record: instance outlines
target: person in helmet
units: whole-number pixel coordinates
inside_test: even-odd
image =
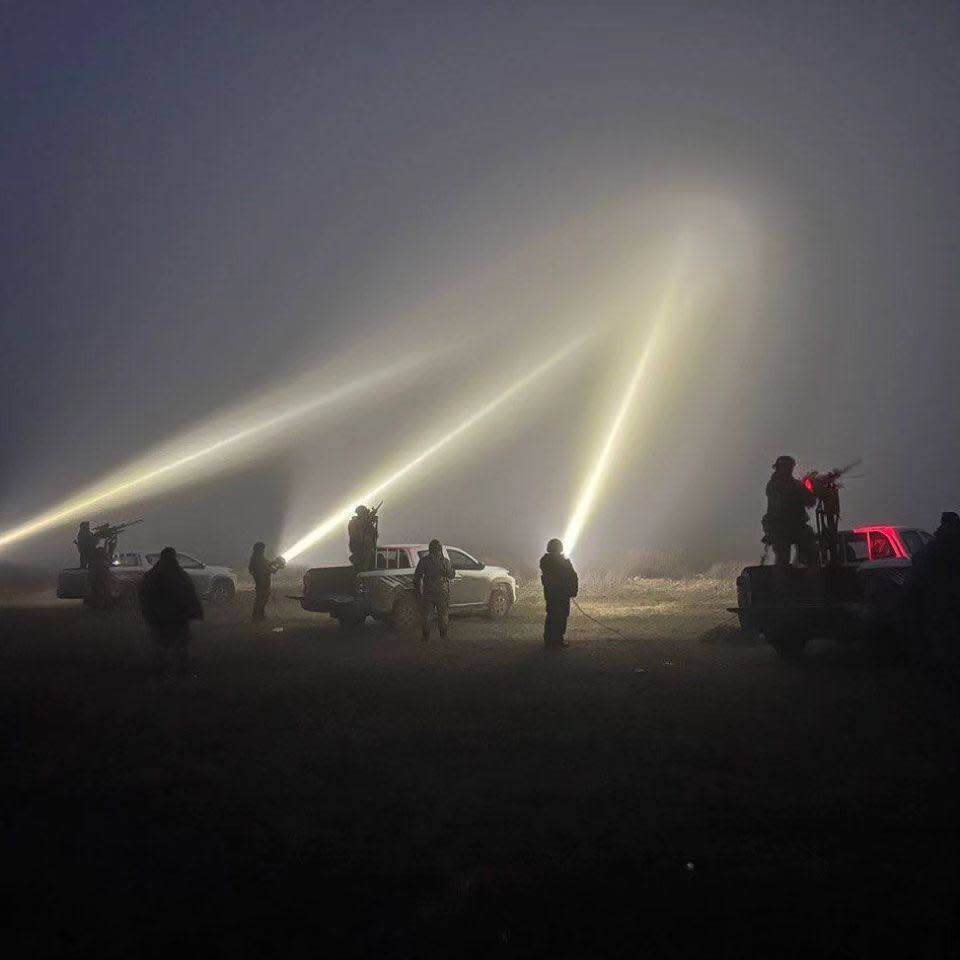
[[[776,566],[790,566],[792,549],[796,545],[798,558],[803,565],[812,566],[816,564],[816,551],[815,538],[809,523],[807,510],[816,503],[816,495],[792,474],[797,463],[793,457],[781,454],[773,464],[773,473],[766,487],[767,511],[762,520],[763,542],[772,547]]]
[[[356,509],[355,514],[348,523],[348,530],[350,562],[358,573],[363,571],[375,569],[376,561],[376,548],[378,533],[378,518],[376,512],[364,505],[360,505]]]
[[[430,637],[430,614],[435,614],[441,640],[447,639],[448,633],[450,593],[449,583],[456,575],[450,560],[443,553],[443,547],[439,540],[434,539],[429,542],[427,554],[420,559],[414,573],[414,590],[420,602],[422,621],[423,640],[428,641]]]
[[[570,560],[563,555],[563,543],[558,539],[554,538],[547,543],[546,553],[540,558],[541,581],[543,586],[546,608],[544,627],[544,644],[547,649],[567,646],[564,636],[570,611],[570,600],[578,595],[578,576]]]

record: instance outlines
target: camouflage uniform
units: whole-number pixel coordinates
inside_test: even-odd
[[[352,517],[348,524],[348,530],[350,561],[357,572],[375,569],[376,561],[376,546],[378,534],[377,525],[377,518],[368,513],[364,515],[358,514]]]
[[[799,560],[807,566],[813,566],[816,561],[815,538],[808,521],[807,509],[816,503],[816,497],[802,482],[791,475],[783,475],[775,472],[766,486],[767,512],[763,518],[764,541],[773,548],[776,565],[789,566],[792,546],[797,544]]]
[[[424,640],[430,639],[430,625],[429,618],[431,611],[435,611],[441,639],[446,639],[448,631],[450,594],[449,583],[455,576],[455,572],[449,559],[441,553],[428,552],[418,563],[414,575],[414,589],[420,599],[423,635]]]
[[[94,552],[100,539],[91,531],[89,522],[84,522],[80,524],[75,542],[78,549],[80,559],[79,562],[81,568],[89,568],[94,557]]]

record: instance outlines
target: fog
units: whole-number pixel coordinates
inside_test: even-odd
[[[0,535],[67,504],[58,522],[3,548],[2,562],[72,563],[76,522],[146,516],[125,540],[151,548],[169,543],[210,561],[240,564],[257,538],[277,552],[442,437],[570,343],[572,352],[384,492],[383,541],[447,540],[490,559],[536,557],[567,525],[642,349],[657,335],[622,436],[576,548],[583,563],[615,563],[632,551],[678,550],[694,565],[759,556],[763,488],[777,454],[794,454],[801,470],[864,462],[845,490],[844,522],[900,522],[935,528],[940,511],[960,504],[957,395],[960,154],[956,4],[297,3],[7,3],[3,8],[2,266]],[[78,511],[68,501],[198,451],[239,430],[245,438]],[[306,550],[302,561],[343,561],[345,534]],[[657,306],[676,272],[676,305],[658,327]]]

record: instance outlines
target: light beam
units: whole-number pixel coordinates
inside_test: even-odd
[[[300,403],[290,403],[289,391],[273,393],[263,403],[247,406],[246,413],[222,418],[163,446],[161,452],[116,472],[92,487],[52,507],[35,517],[0,534],[0,550],[67,522],[86,518],[82,516],[95,508],[108,506],[115,507],[162,493],[195,479],[200,471],[204,476],[221,471],[256,453],[253,439],[261,447],[267,433],[283,429],[302,419],[325,412],[335,405],[395,379],[419,365],[425,359],[423,355],[404,358],[369,374],[337,385]],[[228,434],[213,441],[211,434],[231,428]],[[264,408],[281,406],[281,412],[267,415]]]
[[[562,538],[565,552],[571,555],[591,514],[604,481],[608,476],[614,455],[620,443],[640,386],[645,376],[658,339],[662,334],[662,328],[672,312],[677,288],[678,277],[675,273],[668,283],[630,379],[625,388],[602,445],[581,491]]]
[[[354,494],[324,520],[291,545],[282,551],[283,558],[289,562],[336,531],[340,531],[353,513],[357,503],[366,503],[374,501],[389,488],[408,475],[429,458],[452,443],[481,421],[488,417],[531,384],[556,366],[585,342],[588,337],[584,336],[576,339],[505,390],[494,399],[477,409],[453,429],[429,445],[400,467],[366,489]]]

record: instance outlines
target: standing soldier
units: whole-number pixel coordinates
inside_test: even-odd
[[[185,677],[188,671],[188,649],[191,636],[190,620],[203,620],[203,609],[192,580],[180,566],[174,547],[165,547],[161,552],[157,562],[145,575],[140,590],[140,601],[143,618],[150,628],[155,643],[158,663],[161,673],[165,673],[168,659],[172,656],[176,673],[180,678]]]
[[[807,509],[816,503],[816,495],[792,475],[797,462],[793,457],[783,455],[778,457],[773,465],[773,473],[766,487],[767,511],[762,520],[763,542],[772,547],[776,566],[790,566],[792,546],[796,543],[798,559],[806,566],[814,566],[816,562],[816,547],[815,538],[808,520]]]
[[[80,523],[77,536],[74,542],[78,549],[80,560],[80,568],[85,569],[90,567],[99,539],[91,530],[89,521],[84,521]]]
[[[563,544],[559,539],[553,538],[548,542],[546,553],[540,558],[541,580],[543,586],[546,608],[544,627],[544,644],[546,649],[565,647],[569,646],[564,637],[570,612],[570,600],[578,595],[578,576],[570,560],[563,555]]]
[[[269,561],[265,555],[265,542],[259,541],[253,545],[252,554],[247,568],[254,579],[255,593],[252,618],[254,622],[263,621],[265,617],[265,609],[271,593],[271,581],[272,575],[284,566],[285,562],[281,556]]]
[[[430,613],[435,610],[441,640],[447,639],[449,618],[449,583],[456,575],[450,560],[443,553],[442,545],[438,539],[432,539],[429,544],[428,553],[419,560],[414,575],[414,590],[420,602],[422,621],[423,640],[428,641],[430,637]]]
[[[94,609],[107,610],[116,606],[118,599],[115,579],[112,572],[110,557],[105,548],[99,546],[94,548],[88,565],[89,577],[89,586],[88,605]]]
[[[363,504],[356,508],[355,514],[348,523],[348,529],[350,562],[358,573],[369,570],[375,569],[376,559],[376,548],[378,533],[378,518],[376,509],[372,510]]]

